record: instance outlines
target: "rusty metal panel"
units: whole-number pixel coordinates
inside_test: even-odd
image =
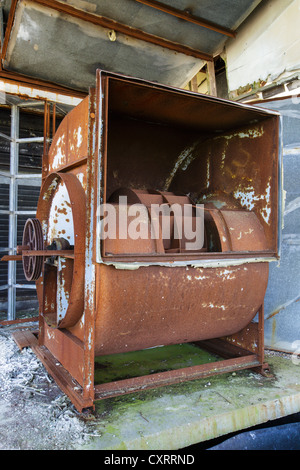
[[[67,115],[60,125],[53,139],[50,151],[48,157],[48,172],[59,171],[63,170],[67,166],[79,164],[83,158],[87,158],[88,152],[88,114],[89,98],[87,97]]]
[[[253,248],[259,251],[263,251],[267,249],[267,245],[264,231],[262,226],[258,219],[253,212],[235,210],[235,211],[225,210],[220,212],[225,220],[230,237],[231,243],[231,249],[234,251],[247,251]]]
[[[56,357],[66,370],[68,370],[72,377],[81,385],[83,384],[83,354],[84,346],[82,342],[76,338],[73,337],[66,331],[58,329],[54,329],[45,324],[44,346]]]
[[[194,202],[207,204],[207,208],[251,211],[257,216],[266,238],[266,244],[251,245],[245,251],[276,257],[278,253],[278,222],[279,202],[278,185],[280,180],[279,167],[279,114],[262,113],[259,109],[201,95],[185,94],[181,91],[139,81],[132,81],[107,74],[104,79],[107,83],[105,94],[109,112],[107,118],[103,117],[103,134],[101,138],[104,143],[104,150],[100,161],[103,192],[108,198],[117,188],[124,187],[170,191],[179,194],[188,194]],[[98,262],[102,258],[97,256]]]

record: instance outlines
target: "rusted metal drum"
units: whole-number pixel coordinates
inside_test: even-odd
[[[207,268],[179,267],[169,268],[156,266],[142,267],[135,271],[118,270],[111,266],[100,266],[97,272],[97,310],[95,334],[95,348],[98,355],[142,349],[159,345],[175,344],[221,337],[238,332],[253,319],[264,298],[268,276],[268,265],[263,262],[224,268]]]
[[[95,336],[95,354],[100,355],[142,349],[155,346],[195,341],[224,336],[238,332],[253,319],[264,299],[268,277],[268,263],[249,263],[245,263],[235,266],[201,268],[192,266],[172,267],[156,265],[123,270],[110,265],[100,264],[96,265]],[[63,238],[69,242],[70,253],[49,260],[45,264],[43,283],[43,315],[48,324],[54,328],[66,328],[83,342],[84,253],[85,194],[77,176],[70,174],[52,173],[47,179],[42,189],[38,207],[38,215],[43,228],[45,245],[50,246],[55,240]],[[227,249],[227,245],[236,249],[243,249],[244,234],[249,232],[256,244],[264,248],[264,237],[260,224],[254,214],[236,210],[208,211],[213,214],[214,228],[218,233],[220,250]],[[156,244],[151,240],[130,240],[123,243],[128,254],[149,249],[156,250]],[[145,191],[141,193],[130,190],[131,202],[142,201],[146,204],[154,195]],[[120,252],[121,240],[109,240],[109,251]],[[178,197],[169,194],[173,201],[188,202]],[[220,223],[227,219],[227,233]],[[167,246],[160,240],[162,249]]]

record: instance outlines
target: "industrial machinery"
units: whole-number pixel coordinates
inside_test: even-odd
[[[21,347],[30,345],[79,411],[94,406],[95,400],[235,370],[253,368],[263,373],[268,367],[264,360],[263,325],[263,303],[268,280],[268,263],[279,258],[281,193],[280,138],[280,116],[275,112],[98,70],[96,86],[85,99],[64,118],[43,161],[43,181],[35,219],[29,219],[24,227],[23,242],[18,249],[27,279],[36,281],[39,303],[39,334],[19,332],[15,339]],[[193,342],[225,358],[216,362],[98,385],[94,385],[94,358],[100,356],[186,342]],[[133,221],[132,208],[140,207],[139,230],[147,234],[156,220],[155,237],[123,237],[117,229],[115,237],[103,236],[103,225],[109,206],[119,220],[125,215],[125,232]],[[202,242],[195,246],[182,229],[187,222],[195,229],[198,207],[202,209],[201,224]],[[192,209],[178,220],[174,208],[182,209],[187,205]],[[163,221],[168,221],[170,229],[167,235],[162,231]],[[161,213],[151,213],[152,205],[165,208]]]

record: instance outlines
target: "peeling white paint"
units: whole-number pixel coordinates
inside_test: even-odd
[[[58,256],[57,282],[57,321],[58,323],[65,318],[69,304],[69,293],[65,285],[64,269],[66,268],[66,259]]]
[[[154,266],[162,266],[171,268],[176,267],[185,267],[188,265],[192,268],[214,268],[221,267],[240,266],[245,264],[271,262],[278,261],[278,259],[274,257],[264,257],[243,258],[235,259],[203,260],[182,261],[166,262],[151,262],[147,263],[133,262],[129,263],[125,262],[103,261],[96,261],[100,264],[109,265],[113,266],[117,269],[132,270],[136,270],[141,267]],[[248,270],[245,266],[243,270]]]
[[[254,207],[254,202],[252,201],[258,200],[257,197],[254,192],[253,188],[246,188],[244,191],[240,190],[236,190],[234,193],[234,198],[239,199],[242,206],[247,208],[248,210],[252,210]]]
[[[229,280],[236,279],[236,277],[235,273],[234,273],[230,270],[225,269],[222,271],[220,271],[218,275],[222,277],[224,281],[225,280]]]
[[[76,174],[76,175],[81,184],[82,186],[83,184],[84,179],[84,175],[83,173],[80,173]]]
[[[246,132],[242,131],[233,132],[233,133],[225,135],[221,135],[214,137],[214,140],[225,139],[226,143],[226,147],[227,146],[229,141],[232,139],[237,137],[241,139],[244,138],[254,138],[261,137],[264,133],[264,129],[262,124],[261,126],[257,126],[247,130]],[[222,154],[222,160],[224,160],[226,156],[226,149],[225,149]]]
[[[224,311],[226,310],[226,307],[223,305],[218,305],[214,304],[211,302],[207,304],[208,303],[203,302],[202,305],[205,309],[207,307],[212,309],[217,308],[215,309],[220,309]]]
[[[269,223],[271,213],[271,209],[270,207],[266,207],[261,210],[261,214],[266,223]]]
[[[114,265],[115,268],[121,270],[135,270],[139,269],[140,266],[144,266],[143,265],[132,263],[102,263],[105,264],[110,265]]]
[[[226,138],[225,139],[229,140],[233,138],[233,137],[246,138],[254,138],[261,137],[264,133],[264,131],[263,126],[258,126],[251,129],[250,129],[246,132],[237,132],[232,134],[228,136],[223,136]]]
[[[63,135],[59,137],[55,145],[53,153],[54,153],[54,157],[52,163],[52,169],[54,170],[58,168],[64,164],[65,162],[65,156],[62,152],[61,148],[64,143],[65,137],[64,133]]]
[[[171,171],[165,183],[164,187],[164,191],[168,191],[169,187],[175,176],[179,168],[180,168],[185,171],[196,156],[194,152],[196,148],[200,141],[196,141],[191,145],[187,147],[181,152],[177,158],[172,170]]]
[[[63,238],[67,239],[70,244],[74,246],[74,226],[73,221],[72,206],[67,189],[64,183],[60,182],[57,186],[56,190],[53,197],[49,214],[48,228],[47,235],[47,241],[50,245],[54,238]]]
[[[226,151],[225,149],[222,153],[221,162],[221,164],[220,167],[222,171],[224,168],[226,155]]]
[[[209,188],[210,184],[210,154],[209,154],[207,159],[206,172],[206,188]]]
[[[49,340],[55,339],[54,338],[54,332],[52,332],[49,328],[45,331],[47,331],[47,336]]]
[[[77,147],[79,148],[81,145],[83,140],[82,133],[82,129],[80,125],[77,132]]]
[[[48,200],[51,196],[53,192],[57,186],[58,183],[56,179],[52,181],[47,190],[47,191],[44,192],[43,196],[43,200]]]
[[[266,205],[260,211],[261,215],[267,224],[269,225],[271,212],[270,197],[271,190],[270,177],[264,193],[260,195],[255,195],[254,187],[250,186],[243,189],[239,188],[233,193],[234,197],[238,200],[242,206],[246,208],[250,211],[254,209],[255,203],[262,200],[266,202]]]

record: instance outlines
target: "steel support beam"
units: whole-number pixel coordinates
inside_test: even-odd
[[[10,155],[10,177],[9,200],[9,255],[14,255],[17,242],[17,217],[16,213],[17,207],[17,187],[16,176],[18,172],[18,164],[19,156],[17,140],[19,136],[19,108],[14,104],[11,108],[11,132]],[[11,259],[8,263],[8,320],[14,320],[16,315],[16,262]]]

